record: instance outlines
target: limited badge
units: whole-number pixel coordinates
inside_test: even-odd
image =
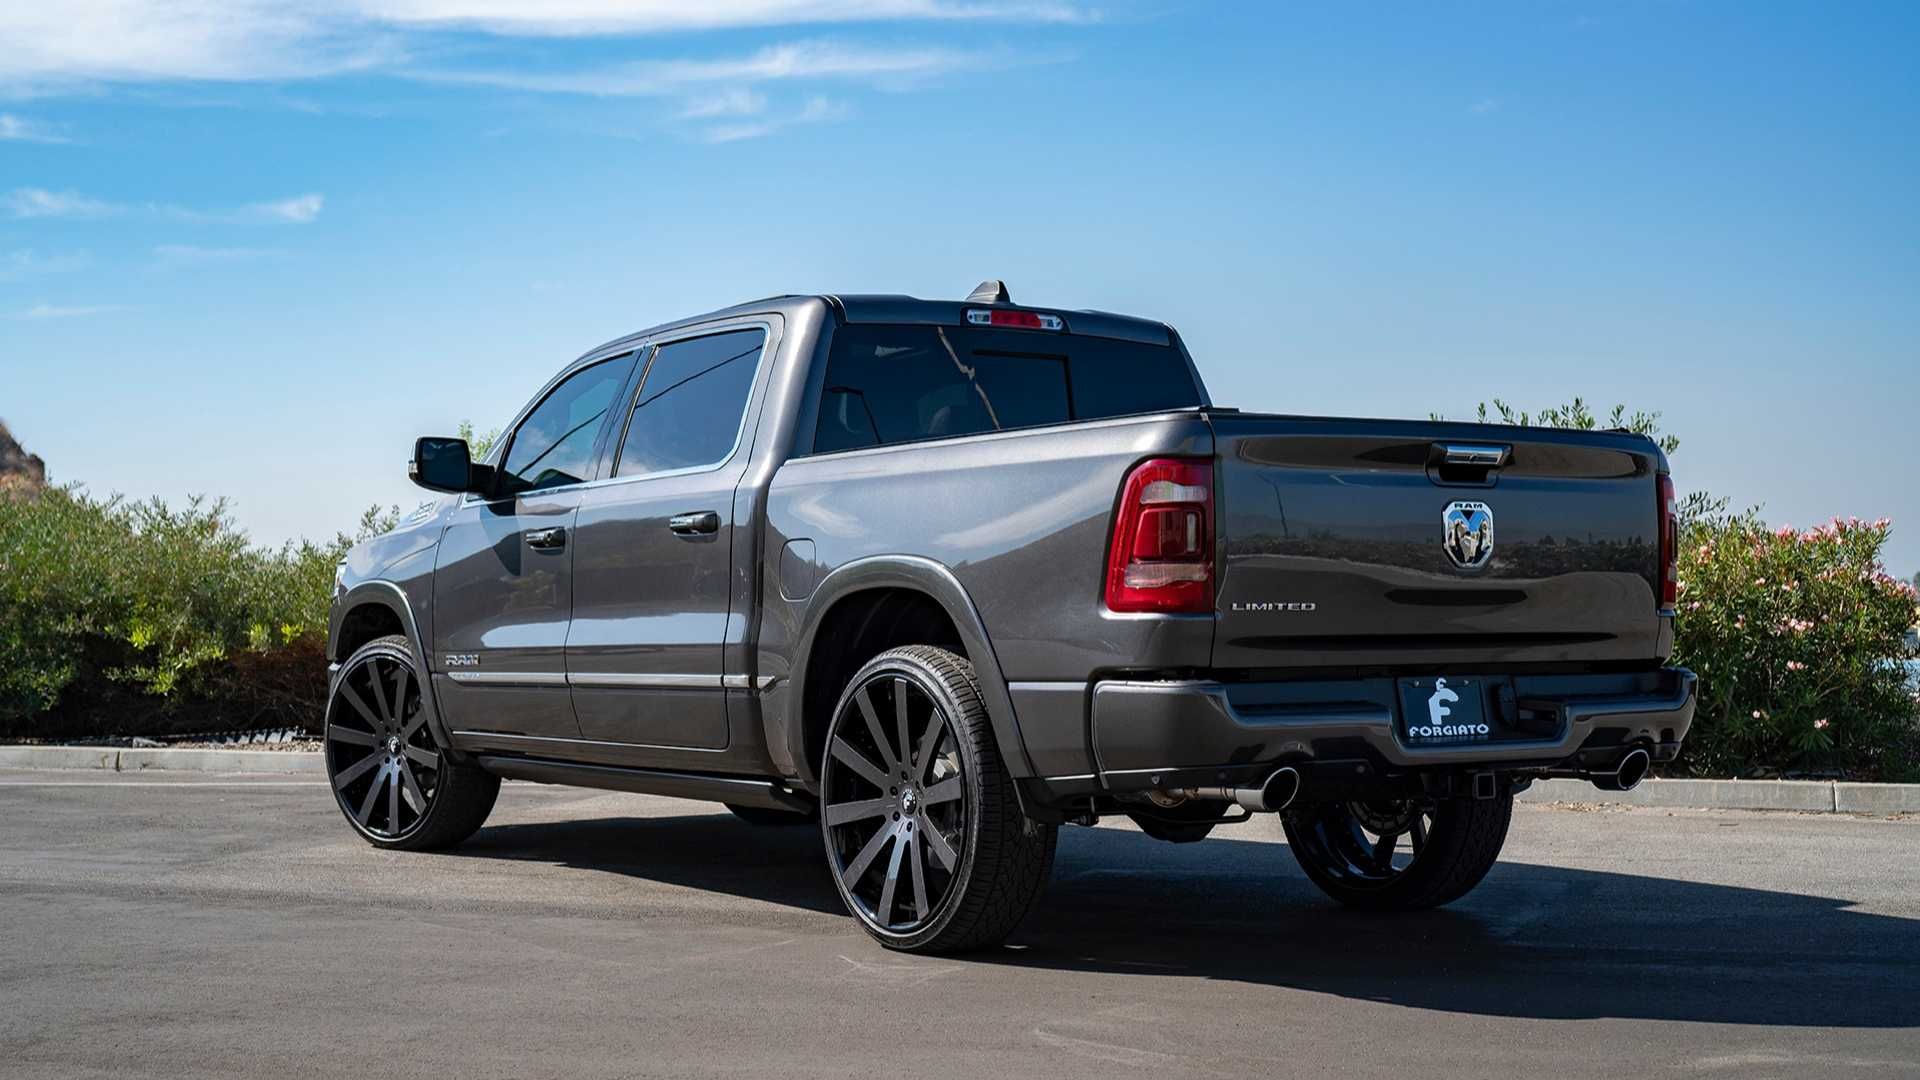
[[[1491,508],[1486,503],[1458,501],[1450,504],[1443,513],[1443,547],[1453,564],[1462,569],[1477,569],[1486,565],[1492,557],[1494,544],[1493,520]]]

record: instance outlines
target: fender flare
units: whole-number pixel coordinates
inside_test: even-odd
[[[330,701],[340,674],[339,664],[347,658],[332,656],[344,619],[355,609],[372,604],[387,608],[399,619],[413,655],[422,690],[422,707],[426,710],[428,727],[441,751],[457,762],[464,760],[464,755],[453,748],[439,710],[429,662],[429,656],[410,603],[404,591],[392,582],[372,579],[355,585],[337,600],[330,615],[328,636],[329,668],[328,694]]]
[[[814,591],[802,623],[804,627],[791,672],[790,707],[785,718],[787,745],[804,749],[804,704],[807,692],[806,681],[817,633],[829,611],[842,600],[859,592],[881,588],[898,588],[922,593],[939,604],[955,627],[972,662],[997,743],[1008,772],[1017,779],[1034,776],[1005,679],[983,623],[966,589],[946,566],[928,558],[907,555],[879,555],[848,562],[829,573]],[[803,752],[794,757],[804,783],[818,784],[817,763]]]

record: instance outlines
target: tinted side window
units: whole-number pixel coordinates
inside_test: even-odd
[[[764,331],[757,329],[722,333],[669,344],[656,349],[646,371],[620,450],[615,475],[628,476],[715,464],[726,458],[736,443],[765,339]]]
[[[502,467],[502,489],[509,494],[583,482],[591,473],[594,447],[605,418],[631,368],[632,356],[597,363],[575,373],[557,386],[515,430]]]
[[[825,451],[1060,422],[1071,418],[1065,356],[1029,350],[971,350],[944,327],[849,327],[836,333],[823,392],[815,450]]]
[[[821,452],[1058,423],[1197,405],[1199,395],[1184,357],[1170,347],[1092,337],[958,326],[855,324],[835,331],[821,394],[813,451]]]

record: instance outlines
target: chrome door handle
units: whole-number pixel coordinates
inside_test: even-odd
[[[566,530],[562,527],[553,527],[544,529],[528,531],[523,534],[527,547],[539,550],[555,550],[564,548],[566,541]]]
[[[678,535],[689,536],[712,535],[718,532],[720,525],[720,518],[717,512],[710,511],[674,515],[669,520],[668,524],[671,531]]]

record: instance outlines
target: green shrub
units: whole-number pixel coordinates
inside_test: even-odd
[[[321,655],[334,566],[351,539],[343,534],[324,546],[306,542],[269,549],[252,546],[221,503],[195,499],[179,510],[154,501],[98,500],[72,487],[0,497],[0,732],[18,735],[76,734],[102,723],[118,728],[150,724],[156,714],[172,713],[239,724],[264,717],[300,723],[319,707],[309,679],[292,699],[277,693],[275,679],[237,680],[236,671],[274,671],[271,655],[305,656],[323,674]],[[362,523],[362,536],[391,524],[371,511]]]
[[[1889,523],[1838,519],[1804,533],[1788,527],[1770,531],[1751,511],[1741,516],[1709,515],[1690,520],[1683,533],[1675,662],[1691,667],[1702,678],[1699,710],[1680,765],[1698,774],[1729,775],[1787,772],[1838,772],[1889,781],[1920,775],[1920,735],[1916,728],[1916,691],[1904,663],[1915,655],[1905,633],[1915,618],[1915,587],[1888,575],[1879,562]]]

